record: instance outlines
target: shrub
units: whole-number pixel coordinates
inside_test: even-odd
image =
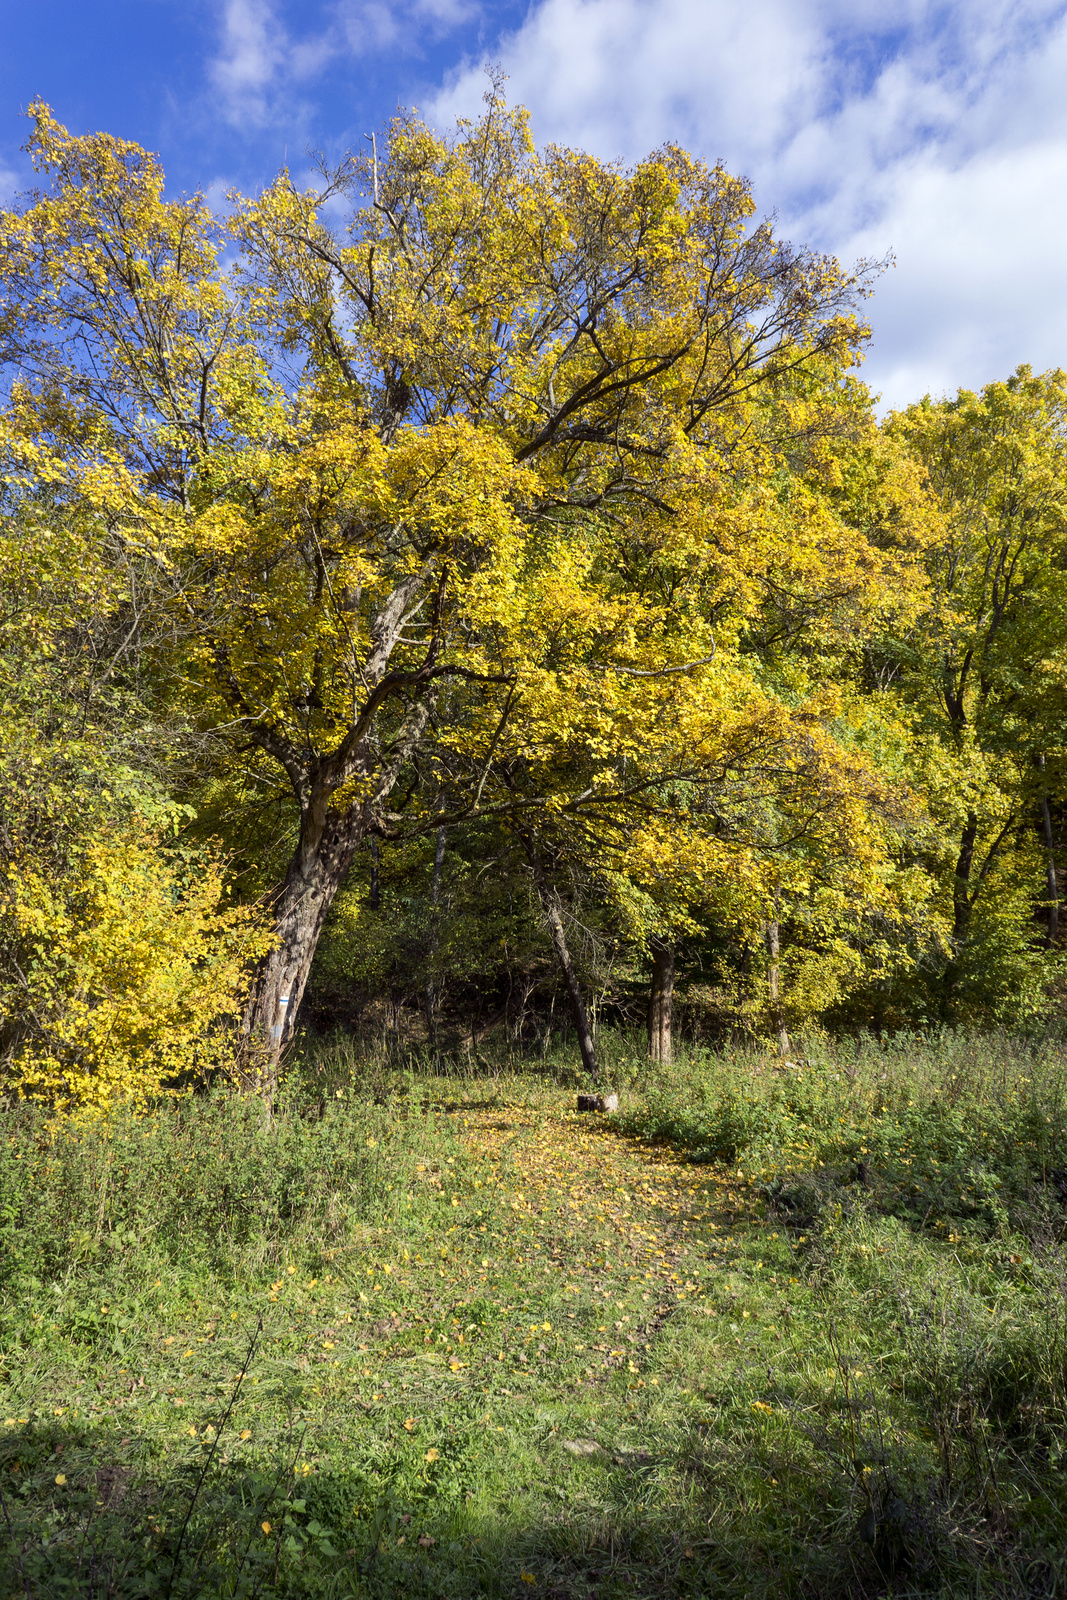
[[[58,1110],[100,1112],[122,1101],[144,1107],[162,1093],[214,1068],[233,1053],[233,1031],[251,962],[269,947],[270,936],[253,908],[226,903],[222,864],[214,853],[167,850],[160,831],[133,820],[92,833],[73,850],[60,879],[19,859],[0,863],[0,1026],[7,1041],[0,1072],[9,1089]]]

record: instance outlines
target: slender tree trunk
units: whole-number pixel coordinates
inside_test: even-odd
[[[583,1066],[592,1083],[596,1085],[599,1076],[596,1062],[594,1042],[580,985],[566,938],[559,898],[547,879],[535,841],[531,836],[521,835],[540,904],[547,923],[555,952],[570,998]]]
[[[768,958],[768,978],[769,1018],[772,1031],[776,1037],[780,1055],[784,1058],[790,1055],[791,1043],[785,1023],[780,996],[780,938],[777,901],[774,915],[765,925],[765,939]]]
[[[949,1018],[960,972],[962,952],[965,944],[973,909],[972,875],[978,830],[977,815],[971,812],[962,832],[953,881],[953,906],[952,953],[942,979],[944,1017]]]
[[[675,976],[675,957],[673,949],[659,940],[653,940],[651,947],[652,955],[652,972],[647,1019],[649,1059],[667,1064],[672,1061],[672,1023],[673,991]]]
[[[966,937],[973,908],[971,889],[971,879],[978,828],[977,816],[970,812],[963,832],[954,875],[953,890],[953,941],[957,948],[961,947]]]
[[[1047,942],[1050,948],[1058,944],[1059,926],[1059,907],[1058,878],[1055,858],[1054,839],[1049,801],[1046,795],[1041,801],[1041,812],[1046,858],[1046,882],[1049,911]]]
[[[548,1023],[542,1043],[542,1059],[546,1058],[551,1047],[556,999],[555,991],[550,996],[550,1007]]]
[[[438,1056],[438,1027],[439,991],[435,977],[434,966],[439,940],[439,901],[446,842],[446,830],[442,827],[437,830],[431,885],[431,905],[428,950],[427,978],[425,988],[425,1004],[428,1047],[432,1058],[436,1063]]]
[[[376,836],[372,836],[369,842],[370,866],[369,909],[375,912],[380,911],[380,848],[379,841]]]
[[[1039,806],[1046,865],[1046,893],[1048,909],[1047,947],[1052,948],[1058,944],[1059,926],[1059,905],[1058,878],[1055,855],[1055,841],[1048,795],[1042,795]],[[1038,769],[1044,772],[1045,764],[1044,753],[1035,757]]]

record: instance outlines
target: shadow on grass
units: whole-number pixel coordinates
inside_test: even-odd
[[[614,1510],[605,1502],[545,1508],[541,1526],[518,1526],[505,1505],[489,1506],[474,1493],[458,1494],[449,1486],[370,1486],[355,1473],[322,1473],[300,1479],[290,1459],[252,1465],[192,1441],[180,1460],[117,1430],[84,1432],[59,1425],[21,1428],[0,1446],[3,1505],[0,1532],[0,1596],[41,1600],[75,1597],[242,1597],[450,1597],[550,1596],[555,1600],[611,1600],[624,1596],[860,1594],[880,1591],[857,1583],[856,1563],[847,1551],[812,1552],[782,1545],[780,1528],[762,1546],[758,1531],[715,1528],[700,1494],[700,1446],[688,1464],[695,1495],[685,1527],[642,1512],[640,1499],[655,1465],[642,1453],[614,1462]]]
[[[180,1455],[115,1429],[80,1430],[57,1424],[21,1427],[0,1443],[0,1598],[71,1600],[75,1597],[234,1600],[336,1600],[347,1595],[366,1600],[506,1600],[539,1595],[552,1600],[658,1600],[689,1596],[758,1597],[762,1600],[872,1600],[878,1596],[982,1596],[1028,1600],[1054,1596],[1065,1575],[1047,1556],[1008,1550],[985,1571],[887,1558],[885,1545],[869,1547],[857,1522],[856,1502],[831,1475],[819,1484],[793,1453],[752,1446],[743,1460],[709,1432],[695,1427],[682,1458],[666,1462],[643,1450],[604,1460],[599,1499],[585,1484],[572,1503],[544,1503],[536,1520],[505,1504],[493,1505],[462,1483],[385,1484],[345,1471],[298,1476],[299,1441],[291,1455],[246,1462],[197,1439]],[[667,1466],[688,1486],[688,1502],[671,1512],[645,1510],[643,1496],[653,1497],[656,1472]],[[916,1531],[914,1502],[894,1512],[902,1540]]]

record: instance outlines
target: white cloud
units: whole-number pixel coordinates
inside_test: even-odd
[[[416,53],[478,14],[478,0],[335,0],[320,31],[302,34],[299,29],[301,8],[290,3],[291,19],[286,18],[285,0],[221,0],[219,53],[208,63],[208,77],[218,97],[216,108],[228,122],[237,127],[260,127],[279,117],[289,120],[302,109],[292,99],[298,86],[309,85],[337,60],[354,60],[388,51],[395,55]]]
[[[407,53],[425,48],[478,14],[480,8],[477,0],[342,0],[337,9],[338,28],[349,54],[358,57],[386,50]]]
[[[1038,368],[1067,362],[1067,318],[1061,309],[1067,223],[1060,221],[1067,156],[1067,0],[534,0],[522,26],[485,50],[509,72],[511,98],[531,108],[536,136],[591,149],[602,156],[636,159],[670,138],[751,178],[760,210],[779,210],[783,234],[850,259],[896,251],[897,263],[867,306],[876,333],[865,376],[893,405],[924,391],[977,385],[1029,359]],[[491,19],[492,1],[420,0],[335,0],[317,32],[299,27],[309,12],[287,0],[220,0],[221,42],[210,72],[221,114],[238,127],[307,123],[309,88],[331,64],[385,55],[397,61],[423,54],[473,18]],[[428,116],[439,125],[479,110],[485,84],[481,59],[459,62],[430,101]]]
[[[700,5],[678,0],[542,0],[517,34],[501,41],[496,52],[510,76],[513,96],[535,112],[542,136],[633,158],[670,136],[696,138],[718,125],[724,130],[750,129],[766,142],[791,121],[811,112],[815,77],[811,57],[820,42],[800,7],[786,0],[751,0],[745,7],[716,0]],[[468,113],[477,108],[482,90],[480,63],[468,63],[454,75],[435,104],[444,119],[455,109]]]
[[[901,266],[884,280],[875,297],[873,317],[877,349],[867,376],[889,405],[901,405],[927,391],[938,394],[1005,376],[1024,361],[1040,369],[1067,364],[1067,298],[1063,274],[1067,253],[1067,218],[1060,200],[1067,192],[1067,140],[1060,137],[1009,151],[982,153],[955,169],[931,159],[897,167],[878,223],[841,241],[842,254],[864,253],[891,235]]]
[[[758,206],[781,211],[783,233],[849,258],[895,250],[898,264],[868,305],[876,335],[866,375],[893,405],[924,391],[977,385],[1029,359],[1037,368],[1067,362],[1067,318],[1061,310],[1067,224],[1060,217],[1067,166],[1067,25],[1062,0],[805,0],[540,0],[521,28],[492,51],[510,75],[510,95],[532,109],[536,135],[632,160],[670,138],[753,178]],[[430,111],[438,125],[477,109],[484,86],[480,63],[466,61],[445,83]]]
[[[287,56],[287,38],[269,0],[224,0],[222,50],[211,64],[209,77],[222,98],[222,108],[227,120],[238,125],[261,125],[268,115],[269,92]]]

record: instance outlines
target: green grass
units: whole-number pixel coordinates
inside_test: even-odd
[[[361,1059],[343,1043],[309,1051],[269,1129],[256,1108],[221,1094],[103,1130],[49,1130],[26,1111],[5,1113],[0,1148],[0,1596],[592,1596],[1040,1596],[1067,1590],[1067,1132],[1062,1052],[1052,1042],[946,1038],[813,1047],[792,1067],[752,1050],[691,1053],[653,1075],[621,1036],[605,1052],[624,1101],[619,1119],[577,1118],[568,1063],[480,1062],[454,1077]]]

